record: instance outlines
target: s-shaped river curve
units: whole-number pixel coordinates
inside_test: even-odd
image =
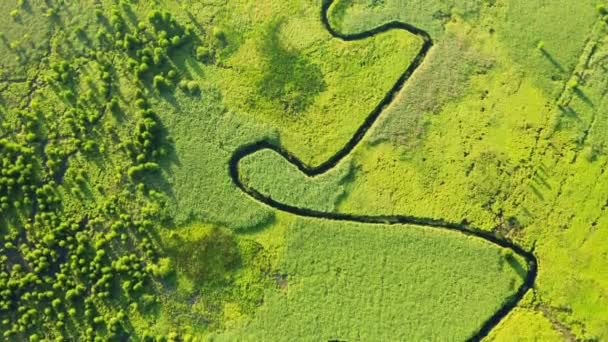
[[[235,151],[229,161],[229,173],[235,185],[254,199],[278,210],[300,216],[338,221],[345,221],[372,224],[408,224],[454,231],[481,239],[509,250],[525,259],[528,265],[526,277],[514,296],[504,304],[501,308],[485,321],[478,331],[470,337],[467,341],[480,341],[514,309],[528,290],[532,288],[537,275],[538,264],[536,258],[532,252],[526,250],[512,241],[494,234],[488,231],[471,226],[464,221],[459,223],[436,219],[405,215],[385,215],[373,216],[326,212],[302,208],[279,202],[249,186],[242,181],[239,172],[239,164],[241,160],[250,155],[266,149],[276,152],[295,166],[303,173],[309,177],[314,177],[322,174],[332,169],[350,153],[364,137],[377,119],[421,64],[432,47],[433,42],[429,34],[423,30],[406,23],[395,21],[389,22],[371,30],[353,34],[345,34],[335,31],[329,23],[328,12],[334,0],[323,0],[321,11],[321,21],[330,34],[335,38],[345,41],[361,40],[391,30],[405,30],[419,37],[424,41],[420,50],[412,62],[385,96],[371,112],[356,132],[346,144],[330,158],[317,167],[310,167],[281,146],[269,140],[265,140],[242,146]]]

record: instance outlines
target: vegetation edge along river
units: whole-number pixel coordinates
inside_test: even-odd
[[[459,223],[422,217],[403,215],[389,215],[373,216],[326,212],[293,206],[279,202],[247,185],[240,179],[239,164],[241,160],[250,155],[266,149],[276,152],[295,166],[307,176],[312,177],[323,174],[333,168],[355,148],[390,103],[421,64],[433,45],[433,41],[428,33],[421,29],[400,21],[392,21],[379,26],[374,29],[352,34],[346,34],[338,32],[332,28],[329,22],[328,13],[335,0],[323,0],[321,8],[321,20],[323,25],[333,37],[345,41],[353,41],[368,38],[381,33],[396,29],[405,30],[419,37],[424,41],[420,50],[412,62],[385,96],[371,112],[349,141],[331,157],[317,167],[310,167],[281,146],[269,140],[265,140],[242,146],[234,152],[229,162],[229,172],[234,184],[244,192],[256,200],[278,210],[300,216],[339,221],[346,221],[373,224],[409,224],[438,229],[445,229],[482,239],[496,245],[509,249],[526,260],[528,265],[525,279],[514,295],[504,303],[502,307],[489,318],[485,322],[475,334],[467,340],[472,341],[479,341],[488,335],[491,330],[495,327],[514,309],[524,296],[533,286],[537,275],[538,263],[533,251],[528,251],[509,239],[496,235],[489,231],[470,226],[465,220]]]

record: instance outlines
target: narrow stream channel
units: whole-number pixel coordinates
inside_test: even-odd
[[[429,218],[404,215],[386,215],[374,216],[324,212],[294,206],[276,201],[245,184],[240,177],[239,164],[242,159],[250,155],[266,149],[274,151],[294,165],[302,172],[311,178],[329,171],[349,155],[366,134],[384,110],[388,106],[425,59],[434,43],[428,33],[407,23],[393,21],[370,30],[354,34],[343,34],[334,30],[329,23],[328,12],[334,0],[324,0],[321,9],[321,21],[330,34],[335,38],[345,41],[362,40],[390,30],[405,30],[421,38],[423,42],[422,47],[412,62],[380,102],[372,111],[349,141],[330,158],[317,167],[310,167],[282,147],[268,140],[265,140],[242,146],[235,151],[229,161],[229,170],[232,180],[236,186],[254,199],[278,210],[301,216],[337,221],[346,221],[382,225],[408,224],[437,229],[445,229],[482,239],[498,246],[509,249],[526,260],[528,266],[524,281],[517,291],[500,309],[487,319],[476,333],[469,337],[467,341],[480,341],[508,315],[519,303],[527,291],[533,287],[537,274],[538,265],[537,260],[532,251],[528,251],[507,238],[498,236],[489,231],[470,226],[466,221],[458,223]]]

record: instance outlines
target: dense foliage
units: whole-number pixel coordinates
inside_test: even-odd
[[[190,26],[183,26],[167,11],[151,9],[145,19],[129,24],[125,21],[137,19],[130,3],[123,1],[112,7],[108,17],[99,9],[94,12],[99,28],[91,41],[82,27],[77,27],[77,35],[84,40],[83,51],[64,55],[51,48],[52,54],[41,61],[42,70],[27,80],[32,91],[22,105],[13,106],[5,101],[0,144],[1,173],[0,186],[1,239],[0,244],[0,313],[3,339],[48,339],[117,340],[136,334],[143,338],[153,338],[147,331],[136,331],[131,324],[129,312],[148,310],[160,300],[150,278],[163,279],[173,273],[152,227],[159,223],[169,224],[169,219],[164,211],[166,195],[145,184],[144,178],[159,173],[159,161],[167,157],[170,143],[156,114],[150,107],[149,98],[174,92],[178,82],[185,82],[184,91],[197,97],[199,88],[196,82],[179,75],[171,60],[176,52],[193,49],[201,44]],[[102,171],[111,179],[95,184],[83,167],[82,161],[98,163],[115,163],[115,168],[107,167]],[[56,20],[70,9],[59,2],[56,7],[49,7],[47,13]],[[120,89],[126,81],[134,92],[132,105],[128,103]],[[27,10],[32,4],[23,1],[19,6]],[[88,204],[84,207],[74,206],[73,200]],[[36,95],[36,87],[50,90]],[[125,69],[117,69],[117,62],[126,65]],[[126,135],[117,124],[127,128]],[[67,39],[60,44],[71,44]]]
[[[522,265],[504,250],[467,237],[409,226],[364,225],[296,217],[258,203],[241,192],[230,179],[227,162],[240,146],[265,139],[279,143],[309,165],[319,165],[341,148],[412,61],[422,41],[401,29],[346,43],[332,37],[319,19],[319,3],[307,0],[267,1],[8,0],[0,2],[0,191],[0,340],[110,340],[187,341],[215,337],[226,340],[361,339],[432,336],[439,341],[469,337],[513,292],[521,280]],[[516,1],[438,0],[338,0],[329,11],[333,29],[349,33],[365,31],[391,20],[401,20],[428,31],[436,43],[420,68],[352,155],[330,172],[310,179],[275,153],[258,153],[243,161],[240,169],[247,184],[283,203],[315,210],[363,215],[410,215],[471,223],[534,249],[541,266],[535,288],[489,338],[494,339],[606,339],[606,228],[606,133],[607,7],[596,0]]]

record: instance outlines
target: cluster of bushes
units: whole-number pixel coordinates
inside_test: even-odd
[[[51,68],[53,72],[51,77],[55,81],[63,84],[67,84],[69,82],[70,78],[70,70],[69,63],[66,61],[62,61],[59,63],[53,63],[51,64]]]
[[[27,110],[16,110],[11,114],[16,118],[4,127],[10,133],[0,143],[0,222],[3,226],[10,218],[16,227],[0,235],[0,340],[21,340],[29,336],[31,340],[41,340],[48,336],[58,337],[76,334],[81,340],[121,340],[126,338],[125,313],[119,310],[98,310],[100,304],[115,308],[116,299],[134,304],[144,289],[144,283],[149,277],[149,267],[156,258],[155,248],[146,238],[134,237],[144,233],[152,221],[133,222],[133,216],[99,207],[99,215],[92,219],[63,211],[62,196],[67,196],[63,176],[68,170],[67,158],[79,153],[90,152],[95,141],[91,134],[106,112],[118,109],[118,101],[110,98],[112,81],[108,64],[89,60],[89,64],[100,64],[96,90],[82,91],[78,73],[68,60],[51,63],[48,81],[69,107],[61,113],[45,110],[34,98]],[[153,126],[147,114],[143,117],[141,146],[146,146],[145,153],[154,155],[147,140]],[[86,182],[83,172],[76,172],[75,180],[81,183]],[[19,222],[19,217],[25,217],[24,222]]]
[[[48,64],[48,69],[41,74],[57,95],[57,99],[43,98],[43,106],[34,95],[28,108],[13,111],[13,121],[2,123],[7,137],[0,140],[0,230],[10,219],[12,228],[0,233],[0,340],[42,340],[67,336],[81,340],[125,340],[132,332],[128,322],[128,310],[143,310],[160,301],[148,285],[152,277],[165,278],[174,271],[174,266],[162,253],[148,234],[154,225],[163,220],[163,195],[153,190],[143,193],[132,190],[142,188],[141,175],[159,168],[159,160],[166,155],[160,121],[151,108],[148,97],[158,93],[147,89],[170,90],[178,86],[186,92],[196,94],[201,91],[197,82],[180,78],[177,70],[170,61],[171,55],[194,41],[191,27],[183,27],[167,12],[151,11],[146,22],[140,21],[132,32],[120,9],[114,8],[107,22],[109,26],[98,31],[97,36],[103,49],[94,53],[86,52],[84,57],[63,57]],[[127,189],[122,192],[108,191],[99,183],[96,188],[105,195],[96,202],[88,202],[86,212],[67,207],[65,197],[83,199],[71,185],[87,185],[89,178],[84,170],[75,171],[70,159],[77,154],[88,158],[94,150],[105,151],[99,133],[120,138],[114,142],[128,156],[129,164],[107,169],[117,173],[115,187]],[[133,106],[122,106],[116,90],[115,59],[109,61],[108,52],[117,53],[118,60],[126,62],[137,90]],[[118,113],[124,110],[125,120],[121,124],[133,126],[133,133],[123,138],[103,117],[109,113]],[[157,336],[147,333],[143,337],[147,340],[179,340],[178,335]],[[197,59],[211,61],[212,53],[200,47],[196,52]],[[121,0],[122,9],[127,10],[130,5]]]
[[[156,10],[151,11],[148,15],[149,26],[143,21],[138,22],[137,27],[133,32],[129,32],[118,10],[114,9],[110,19],[116,35],[112,35],[101,29],[97,35],[101,43],[114,41],[114,47],[122,49],[129,54],[128,66],[137,78],[145,84],[151,84],[153,88],[159,91],[174,89],[178,81],[178,73],[168,62],[172,54],[183,45],[194,40],[193,28],[189,26],[184,27],[177,22],[169,12]],[[194,94],[198,90],[198,86],[192,86],[187,89]]]
[[[33,148],[4,139],[0,139],[0,215],[7,215],[10,208],[20,209],[22,205],[27,205],[31,204],[36,185],[36,176],[34,172],[33,155]]]
[[[109,340],[125,338],[124,313],[109,312],[101,313],[96,309],[99,303],[112,301],[121,296],[134,305],[152,271],[157,254],[154,246],[147,237],[141,238],[152,225],[152,218],[135,220],[133,215],[125,214],[115,197],[99,207],[99,215],[92,219],[77,217],[62,210],[60,193],[63,184],[55,182],[53,168],[41,168],[45,158],[47,167],[58,158],[68,156],[60,147],[63,139],[70,138],[69,134],[60,137],[58,125],[45,125],[44,129],[39,129],[43,123],[36,120],[40,115],[36,109],[15,111],[17,122],[8,138],[0,140],[0,218],[11,217],[9,210],[19,210],[32,218],[21,225],[20,229],[7,232],[0,237],[0,328],[3,340],[19,339],[32,331],[54,330],[59,336],[68,331],[80,330],[82,338],[89,340],[102,336]],[[157,123],[149,110],[142,110],[142,122],[139,126],[139,135],[133,147],[143,154],[145,159],[158,156],[151,144]],[[74,129],[74,122],[79,122],[89,130],[97,122],[77,113],[87,108],[70,108],[66,113],[64,124]],[[73,139],[85,134],[85,128],[71,131]],[[75,181],[86,182],[84,172],[76,172]],[[39,148],[43,143],[50,144],[51,139],[57,141],[54,147]],[[82,326],[76,327],[70,325],[70,319],[82,322]],[[73,145],[76,152],[87,148],[82,144]],[[153,217],[158,212],[144,208],[148,216]],[[125,250],[129,250],[128,254],[120,254]],[[32,107],[39,107],[34,101]]]
[[[126,144],[127,155],[132,159],[133,165],[128,170],[128,174],[129,178],[134,179],[144,171],[150,171],[157,170],[159,167],[155,161],[167,154],[162,144],[161,137],[160,124],[158,119],[154,112],[150,109],[143,94],[140,90],[137,95],[135,103],[138,108],[137,114],[138,118],[135,131],[131,141]]]
[[[92,340],[101,331],[106,331],[105,337],[109,340],[124,337],[126,332],[123,326],[125,315],[123,311],[102,313],[97,308],[100,303],[116,300],[122,296],[136,307],[135,299],[141,294],[152,267],[146,265],[156,256],[153,245],[146,239],[132,248],[133,252],[115,258],[111,257],[117,246],[126,243],[128,228],[145,226],[151,223],[133,222],[128,215],[121,215],[108,229],[101,229],[103,219],[78,222],[49,213],[46,215],[37,215],[37,220],[28,230],[33,236],[26,240],[19,234],[8,234],[0,248],[0,315],[4,318],[1,323],[4,339],[10,339],[29,331],[51,324],[55,330],[66,331],[72,328],[67,317],[78,318],[79,324],[85,327],[83,337]]]
[[[60,114],[53,110],[44,112],[35,100],[30,107],[34,119],[38,120],[43,119],[47,134],[47,142],[44,147],[44,166],[51,177],[58,179],[62,178],[66,170],[62,169],[66,162],[68,157],[78,152],[87,153],[93,152],[97,144],[92,134],[94,128],[107,112],[118,110],[118,101],[111,97],[112,78],[110,74],[110,63],[100,54],[94,60],[86,61],[89,65],[96,67],[97,73],[80,78],[73,66],[75,61],[64,60],[50,64],[50,71],[47,81],[52,84],[58,95],[70,106]],[[83,90],[84,85],[88,86],[88,90]]]
[[[199,93],[200,92],[200,88],[198,83],[194,81],[190,80],[191,81],[185,80],[181,80],[178,85],[181,90],[190,94],[195,95]]]
[[[608,8],[603,4],[598,4],[596,7],[606,27],[608,27]]]

